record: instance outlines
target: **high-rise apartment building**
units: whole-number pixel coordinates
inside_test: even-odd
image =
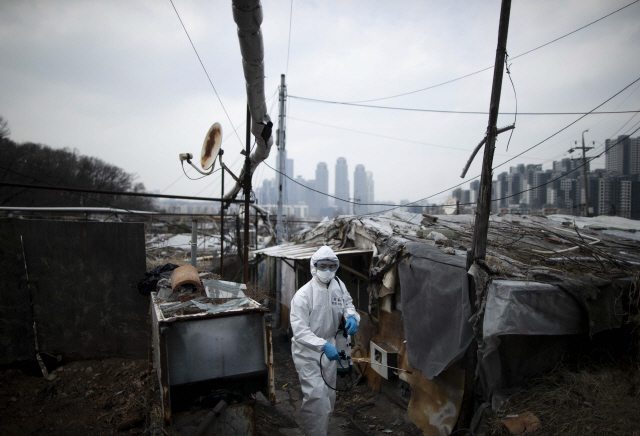
[[[312,216],[318,216],[326,214],[326,210],[328,206],[328,198],[325,194],[328,194],[329,190],[329,175],[327,163],[319,162],[316,169],[315,188],[316,190],[322,192],[322,194],[313,192],[313,200],[311,204],[309,204],[310,208],[310,212]]]
[[[366,173],[367,189],[367,203],[372,204],[374,203],[374,185],[373,176],[371,171],[367,171]],[[369,212],[371,212],[373,207],[369,206],[368,208]]]
[[[354,173],[354,194],[355,202],[365,204],[369,203],[368,198],[369,191],[367,183],[367,174],[364,165],[360,164],[356,166]],[[364,214],[368,213],[368,206],[360,205],[355,205],[355,214]]]
[[[348,175],[348,168],[346,159],[343,156],[337,159],[335,167],[335,197],[346,200],[346,201],[335,200],[335,203],[338,209],[338,213],[348,213],[350,209],[348,201],[350,196],[349,180]]]
[[[622,135],[615,139],[607,139],[605,142],[606,149],[605,156],[605,167],[607,171],[620,175],[631,175],[640,174],[640,137],[632,138],[626,135]]]

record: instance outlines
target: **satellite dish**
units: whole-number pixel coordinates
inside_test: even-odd
[[[451,198],[447,200],[446,200],[444,204],[443,210],[446,215],[451,215],[455,213],[456,211],[456,200],[455,198]]]
[[[219,153],[222,141],[222,127],[217,121],[210,128],[205,138],[202,149],[201,158],[201,166],[203,170],[212,170],[216,159]]]

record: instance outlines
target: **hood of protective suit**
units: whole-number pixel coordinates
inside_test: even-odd
[[[329,246],[321,246],[312,256],[310,262],[310,267],[312,276],[323,283],[328,283],[332,279],[336,272],[332,272],[333,276],[328,280],[318,277],[318,272],[315,266],[316,263],[321,260],[327,260],[335,262],[340,266],[339,260],[333,251]]]

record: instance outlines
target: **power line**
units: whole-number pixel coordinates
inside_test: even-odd
[[[298,118],[289,116],[288,118],[294,120],[342,130],[368,135],[381,138],[395,140],[403,142],[411,143],[446,149],[461,151],[468,153],[472,151],[467,149],[455,147],[417,141],[401,138],[378,134],[366,131],[357,130],[333,125]],[[545,160],[540,158],[528,158],[526,159],[539,160]],[[510,157],[509,155],[495,154],[501,156]]]
[[[537,147],[565,130],[613,99],[640,80],[640,78],[638,78],[609,98],[597,106],[591,111],[584,114],[566,126],[534,145],[515,156],[507,160],[492,168],[492,170],[500,167],[527,152]],[[359,215],[357,216],[364,216],[384,213],[402,207],[407,207],[441,194],[476,179],[480,177],[479,175],[469,179],[467,179],[462,182],[437,193],[431,195],[427,197],[402,205],[391,205],[395,207],[378,212]],[[286,178],[307,189],[328,197],[332,198],[352,204],[363,206],[390,206],[389,204],[371,203],[359,203],[336,197],[309,187],[280,172],[264,162],[270,168],[274,171],[281,174]]]
[[[534,145],[515,156],[507,160],[492,168],[495,169],[500,167],[549,140],[574,124],[614,98],[640,80],[640,78],[638,78],[621,90],[597,106],[591,111],[586,113],[566,126]],[[295,180],[273,168],[264,162],[268,167],[297,184],[307,189],[326,196],[332,198],[352,204],[363,206],[389,206],[389,204],[372,203],[372,204],[359,203],[336,197],[309,187]],[[428,199],[460,186],[477,178],[480,176],[475,176],[474,178],[468,179],[458,184],[437,193],[413,202],[402,205],[393,205],[394,207],[384,211],[361,215],[363,216],[382,213],[393,210],[399,207],[405,207]]]
[[[506,71],[514,92],[515,108],[514,121],[512,124],[514,128],[512,128],[507,143],[506,150],[507,152],[516,125],[518,110],[518,106],[517,95],[514,83],[511,76],[510,67],[508,64],[508,60],[509,56],[505,49],[505,60],[504,62]]]
[[[286,72],[287,77],[288,75],[289,62],[290,48],[291,39],[292,19],[292,14],[293,0],[291,0],[290,5],[290,20],[288,42],[287,57]]]
[[[593,110],[581,116],[563,128],[554,133],[538,143],[509,159],[494,167],[493,169],[498,168],[503,165],[515,159],[525,153],[540,145],[568,128],[587,116],[593,113],[597,109],[601,107],[623,92],[637,82],[640,81],[640,77],[639,77],[621,90],[600,104],[596,106]]]
[[[277,170],[269,165],[265,161],[264,163],[265,165],[277,173],[282,175],[286,178],[299,185],[309,190],[325,196],[352,204],[364,206],[387,206],[390,204],[370,204],[354,202],[352,201],[343,199],[329,194],[315,189],[301,183],[290,177],[284,173]]]
[[[582,168],[593,160],[599,156],[596,156],[591,158],[585,163],[580,164],[574,168],[559,176],[542,184],[536,186],[519,192],[511,195],[493,200],[491,201],[497,201],[514,197],[515,196],[547,185],[564,177],[569,174]],[[607,146],[601,154],[622,143],[625,140],[623,139],[608,147]],[[637,132],[640,128],[640,126],[628,135],[630,136]]]
[[[369,108],[394,110],[418,112],[453,114],[478,115],[488,115],[490,112],[480,111],[464,111],[444,110],[428,109],[412,108],[372,105],[324,100],[291,95],[287,96],[294,99],[319,103],[331,104]],[[590,114],[591,115],[604,115],[615,114],[636,113],[640,112],[640,110],[629,110],[625,111],[573,112],[499,112],[499,115],[516,115],[539,116],[551,116],[582,115]]]
[[[588,115],[589,114],[585,114],[568,125],[557,131],[543,140],[510,159],[492,168],[492,170],[496,169],[547,141]],[[469,179],[467,179],[460,183],[424,198],[406,204],[402,206],[406,206],[418,203],[458,187],[466,183],[474,180],[480,177],[479,175]],[[593,110],[597,109],[611,100],[640,80],[640,78],[638,78],[596,107]],[[401,206],[397,206],[395,207],[378,212],[360,215],[363,216],[372,215],[391,211]],[[630,134],[636,133],[634,132]]]
[[[80,192],[84,192],[87,190],[76,190],[68,188],[62,189],[58,189],[50,183],[8,168],[0,167],[2,169],[24,177],[26,177],[39,183],[44,183],[49,186],[36,185],[32,185],[41,189],[50,189],[68,191],[83,198],[103,204],[112,208],[115,208],[114,204],[84,195]],[[155,220],[168,225],[174,225],[183,229],[189,232],[192,232],[190,228],[181,224],[175,224],[159,219],[153,214],[149,214],[137,213],[125,207],[119,207],[130,213],[150,219],[151,221]],[[0,185],[10,186],[15,184],[1,182]],[[154,197],[167,197],[169,196],[153,194]],[[100,193],[108,192],[110,191],[97,191]],[[122,192],[116,195],[124,195]],[[145,196],[147,195],[135,195],[138,196]],[[144,193],[136,193],[140,194]]]
[[[356,101],[349,102],[351,103],[364,103],[389,99],[412,94],[424,91],[445,85],[480,73],[486,71],[493,69],[493,65],[474,72],[434,85],[416,90],[390,96],[372,99]],[[640,1],[640,0],[636,0],[629,4],[610,13],[575,30],[559,37],[555,39],[511,58],[513,60],[526,55],[537,50],[560,40],[588,27]]]
[[[177,16],[184,30],[195,53],[207,77],[209,82],[215,93],[232,127],[234,126],[226,109],[213,83],[200,57],[190,36],[172,0],[168,0],[170,1]],[[234,127],[234,131],[241,145],[243,144],[235,128]]]

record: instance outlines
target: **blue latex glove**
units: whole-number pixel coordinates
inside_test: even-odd
[[[358,328],[356,319],[353,316],[348,319],[346,324],[347,332],[350,336],[356,333]]]
[[[338,351],[334,346],[329,343],[327,343],[323,346],[323,350],[327,358],[331,361],[335,361],[340,359],[340,357]]]

